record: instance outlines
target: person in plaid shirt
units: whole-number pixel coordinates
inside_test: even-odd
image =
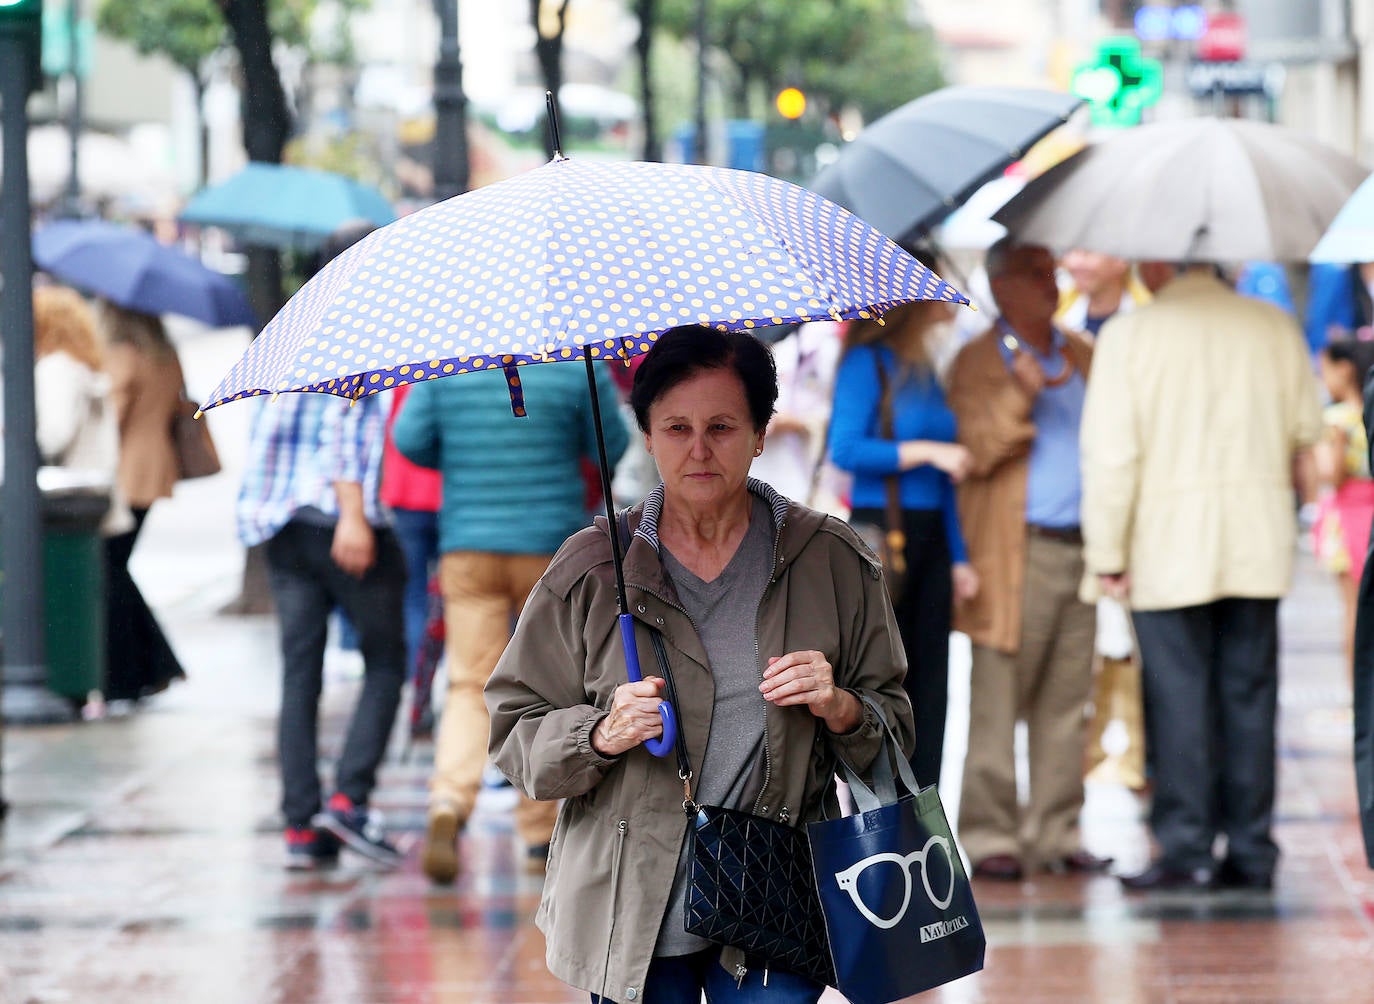
[[[373,396],[353,402],[326,394],[285,394],[261,405],[251,429],[245,476],[237,503],[238,534],[246,547],[264,543],[280,630],[283,683],[279,728],[279,762],[282,778],[288,869],[309,870],[337,862],[340,844],[388,866],[400,863],[401,854],[386,838],[368,803],[395,719],[406,674],[402,605],[406,573],[403,555],[378,496],[384,441],[383,405]],[[317,767],[317,726],[328,618],[335,606],[342,607],[358,630],[365,668],[364,679],[337,764],[334,794],[324,803]],[[364,234],[341,235],[321,256],[325,262]]]

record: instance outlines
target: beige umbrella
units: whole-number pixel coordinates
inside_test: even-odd
[[[1131,129],[1095,143],[1031,181],[991,217],[1021,239],[1059,250],[1083,248],[1131,259],[1210,262],[1269,261],[1305,261],[1322,234],[1367,173],[1354,159],[1292,129],[1251,121],[1206,118],[1163,122]]]

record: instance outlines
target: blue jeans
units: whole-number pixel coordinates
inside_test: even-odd
[[[638,996],[651,1004],[700,1004],[703,991],[709,1004],[815,1004],[825,990],[823,986],[803,976],[778,970],[767,971],[767,986],[764,986],[765,972],[763,968],[749,968],[741,985],[737,986],[736,977],[720,965],[721,948],[714,947],[685,956],[657,957],[652,960],[644,988]],[[592,993],[591,1004],[617,1004],[611,1000]]]
[[[438,557],[438,518],[436,512],[398,508],[392,508],[393,528],[404,554],[407,578],[404,595],[404,617],[408,676],[413,680],[416,670],[417,657],[425,628],[429,606],[427,589],[432,569]]]

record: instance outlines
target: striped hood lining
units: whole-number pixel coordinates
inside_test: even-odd
[[[661,550],[658,528],[665,496],[665,486],[661,483],[643,500],[641,518],[633,536],[642,537],[657,553]],[[762,480],[748,477],[746,487],[751,494],[761,497],[770,507],[775,528],[784,525],[787,514],[792,505],[791,501]]]

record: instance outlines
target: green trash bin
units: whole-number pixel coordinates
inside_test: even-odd
[[[104,686],[106,651],[105,548],[99,526],[110,506],[107,486],[66,483],[61,488],[43,489],[42,498],[45,639],[48,689],[76,704],[84,704],[90,692]]]

